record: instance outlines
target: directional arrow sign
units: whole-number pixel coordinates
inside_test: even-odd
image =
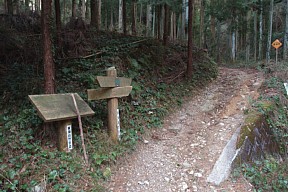
[[[101,88],[97,90],[93,89],[88,89],[88,100],[97,100],[104,99],[115,98],[128,96],[132,90],[132,86],[126,86],[124,87],[106,88]]]
[[[282,44],[277,38],[272,44],[272,46],[276,49],[280,48],[282,45]]]
[[[132,79],[130,78],[118,77],[102,76],[97,76],[96,79],[98,82],[101,88],[102,87],[119,87],[130,86],[132,81]]]

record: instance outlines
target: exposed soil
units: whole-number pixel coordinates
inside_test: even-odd
[[[166,118],[162,129],[154,130],[138,147],[136,151],[123,162],[118,163],[109,182],[106,183],[107,190],[112,192],[143,192],[198,191],[202,192],[219,191],[230,191],[245,192],[253,190],[253,186],[242,177],[229,179],[217,186],[207,182],[207,178],[211,171],[222,150],[233,134],[241,125],[244,119],[244,110],[249,107],[249,101],[254,98],[258,97],[257,89],[259,88],[264,78],[262,74],[254,70],[221,68],[219,77],[204,89],[196,96],[189,99],[178,112],[177,111]]]

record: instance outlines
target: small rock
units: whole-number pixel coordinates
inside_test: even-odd
[[[190,175],[193,175],[194,173],[194,171],[192,169],[191,171],[187,173]]]
[[[147,140],[142,141],[145,143],[143,144],[148,144],[150,142]]]
[[[219,123],[219,125],[224,126],[226,124],[222,123]]]
[[[195,173],[194,176],[200,178],[202,177],[202,174],[200,173]]]
[[[166,182],[169,182],[171,180],[167,177],[164,178]]]
[[[144,181],[145,186],[146,185],[149,185],[150,184],[149,181]]]
[[[190,168],[191,166],[192,165],[187,162],[184,162],[183,165],[185,168]]]
[[[197,186],[193,185],[192,187],[194,192],[197,192],[198,190]]]
[[[182,182],[181,185],[181,191],[186,191],[188,188],[188,186],[186,182]]]
[[[129,188],[132,184],[129,182],[127,182],[127,184],[126,184]]]

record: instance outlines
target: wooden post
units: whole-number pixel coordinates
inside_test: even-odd
[[[117,123],[118,119],[117,120],[118,114],[117,108],[118,110],[118,99],[116,98],[110,98],[112,99],[108,99],[108,130],[111,138],[114,143],[118,143],[119,137],[119,135]],[[113,77],[117,77],[117,72],[115,68],[116,67],[111,67],[107,69],[107,76]]]
[[[68,127],[70,126],[71,131],[72,129],[72,124],[71,120],[62,120],[64,121],[59,121],[57,126],[58,132],[58,150],[61,151],[70,152],[70,151],[72,147],[72,131],[70,135],[71,137],[71,145],[69,148],[68,145],[67,128]]]

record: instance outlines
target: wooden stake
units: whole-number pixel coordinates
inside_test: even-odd
[[[82,145],[84,156],[85,162],[87,166],[88,164],[88,158],[86,153],[86,149],[84,141],[83,131],[81,118],[77,104],[75,99],[74,94],[72,94],[73,102],[74,102],[74,106],[75,106],[78,119],[79,126],[80,130],[80,134],[82,143]]]
[[[71,120],[62,120],[64,121],[59,121],[58,124],[57,128],[58,130],[58,150],[60,151],[69,152],[70,150],[68,149],[67,134],[67,126],[72,126]]]
[[[108,99],[108,126],[109,134],[111,138],[114,143],[118,143],[119,139],[119,136],[117,124],[117,115],[118,103],[118,99],[116,98],[110,98],[112,99]],[[107,69],[107,76],[113,77],[117,77],[117,72],[115,68],[116,67],[112,67]]]

